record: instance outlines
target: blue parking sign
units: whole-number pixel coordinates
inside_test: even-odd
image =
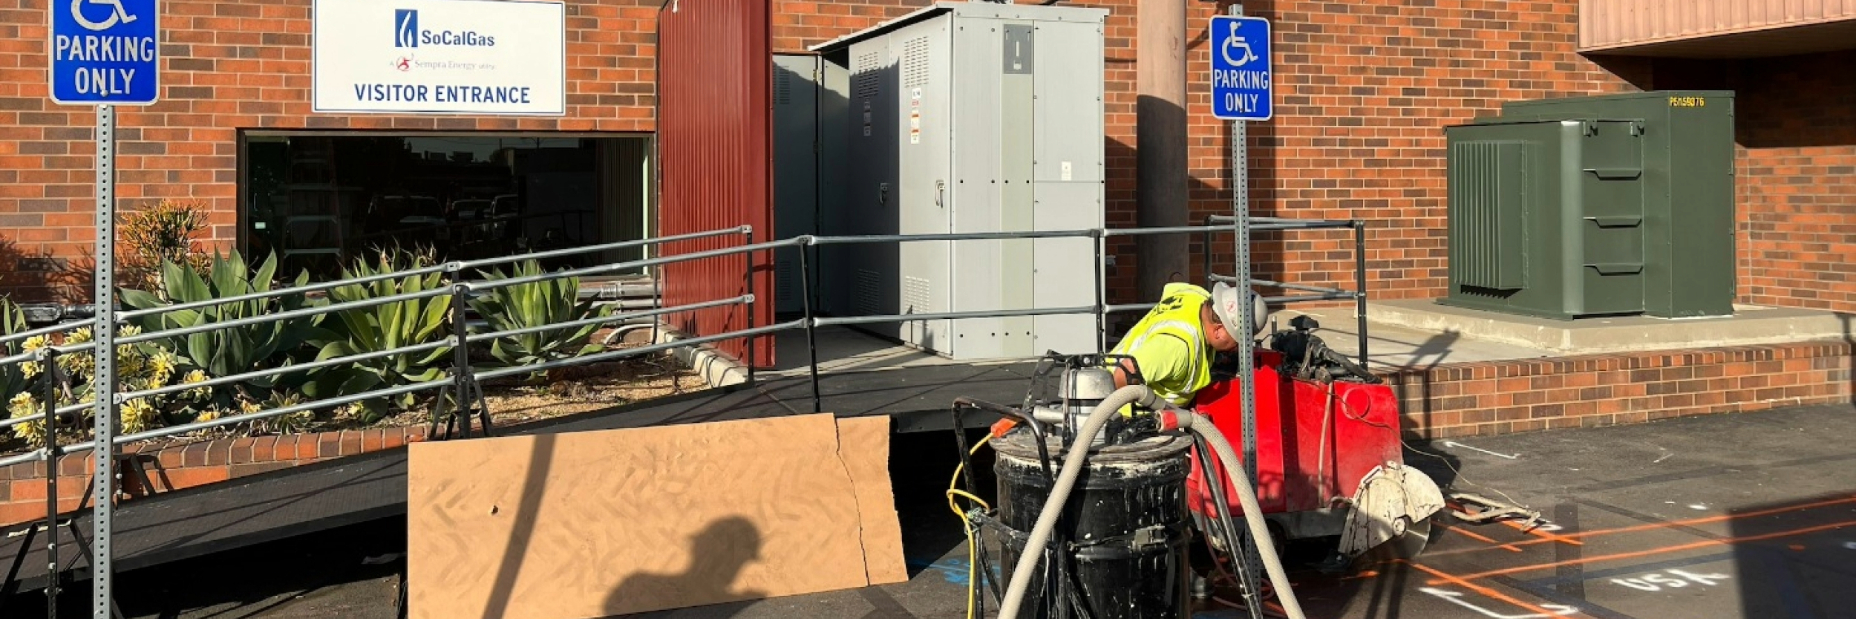
[[[51,0],[48,49],[52,101],[61,104],[92,105],[150,105],[159,99],[159,27],[158,0]]]
[[[1270,120],[1273,115],[1273,65],[1270,22],[1264,18],[1233,16],[1212,16],[1208,39],[1211,62],[1211,104],[1215,117],[1230,120]]]

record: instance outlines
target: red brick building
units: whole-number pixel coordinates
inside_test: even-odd
[[[1275,120],[1251,126],[1251,197],[1259,215],[1368,219],[1371,290],[1379,299],[1440,297],[1446,284],[1444,126],[1494,114],[1505,101],[1651,89],[1730,89],[1737,92],[1740,301],[1856,311],[1852,234],[1856,223],[1856,15],[1832,2],[1805,16],[1732,16],[1685,28],[1623,30],[1599,19],[1631,0],[1415,0],[1348,3],[1270,0],[1247,3],[1245,13],[1272,18],[1276,29],[1278,107]],[[349,200],[384,223],[371,227],[375,240],[403,237],[394,226],[440,212],[500,213],[511,182],[571,205],[525,217],[515,236],[532,247],[634,237],[648,230],[654,117],[656,0],[568,0],[565,4],[565,115],[532,117],[318,113],[312,108],[312,0],[162,1],[163,94],[157,105],[119,110],[118,195],[130,210],[165,198],[200,201],[211,209],[214,242],[262,251],[281,222],[267,218],[269,205],[294,199],[286,172],[331,153],[363,164],[349,176],[392,173],[443,188],[372,189]],[[28,295],[56,289],[92,248],[92,111],[53,104],[48,98],[47,0],[19,0],[0,11],[0,232],[12,245],[0,286]],[[1135,1],[1075,2],[1107,9],[1107,141],[1110,226],[1135,225]],[[1193,219],[1228,210],[1226,128],[1210,115],[1203,68],[1205,19],[1222,5],[1190,2],[1188,60]],[[920,0],[809,2],[772,0],[774,51],[793,53],[924,5]],[[1259,246],[1261,275],[1290,271],[1298,282],[1349,281],[1353,265],[1343,237],[1303,233]],[[1126,302],[1133,287],[1133,247],[1118,246],[1110,301]],[[500,236],[470,253],[509,247]],[[504,168],[490,181],[470,169]],[[336,178],[320,191],[349,191]]]

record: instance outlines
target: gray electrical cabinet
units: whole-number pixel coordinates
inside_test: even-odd
[[[812,49],[848,71],[848,105],[843,116],[822,121],[844,123],[845,175],[842,198],[819,209],[818,228],[823,235],[877,235],[1082,230],[1104,226],[1104,9],[962,2],[937,4]],[[1096,302],[1098,259],[1092,238],[1067,238],[891,242],[819,247],[823,310],[841,316],[930,314],[956,312],[1089,307]],[[1047,351],[1092,352],[1097,348],[1095,317],[1084,314],[927,320],[871,325],[870,331],[957,360],[1031,357]]]
[[[771,235],[756,235],[759,240],[785,239],[818,232],[818,217],[823,213],[834,213],[843,210],[834,203],[844,197],[844,122],[821,120],[842,118],[846,104],[847,76],[842,68],[812,54],[775,54],[773,58],[773,127],[774,221]],[[777,313],[789,315],[803,312],[805,288],[799,268],[799,248],[784,248],[774,251],[776,268],[774,297]]]
[[[1449,292],[1441,304],[1559,319],[1640,314],[1659,317],[1731,316],[1735,294],[1733,95],[1723,91],[1661,91],[1509,103],[1500,118],[1480,118],[1468,124],[1447,127]]]

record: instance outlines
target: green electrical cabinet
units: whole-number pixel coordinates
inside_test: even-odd
[[[1500,118],[1479,118],[1468,124],[1447,127],[1449,291],[1440,304],[1557,319],[1643,314],[1660,317],[1731,316],[1735,291],[1733,94],[1721,91],[1660,91],[1655,92],[1518,102],[1505,105]]]

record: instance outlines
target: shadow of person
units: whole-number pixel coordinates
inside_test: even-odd
[[[604,607],[608,616],[615,617],[644,612],[703,605],[716,605],[697,613],[704,617],[728,617],[740,610],[745,604],[722,605],[723,603],[758,599],[768,594],[763,591],[736,588],[736,582],[745,566],[761,558],[762,539],[757,527],[743,517],[732,517],[715,521],[693,537],[688,568],[679,574],[636,574],[628,577],[610,592]]]

